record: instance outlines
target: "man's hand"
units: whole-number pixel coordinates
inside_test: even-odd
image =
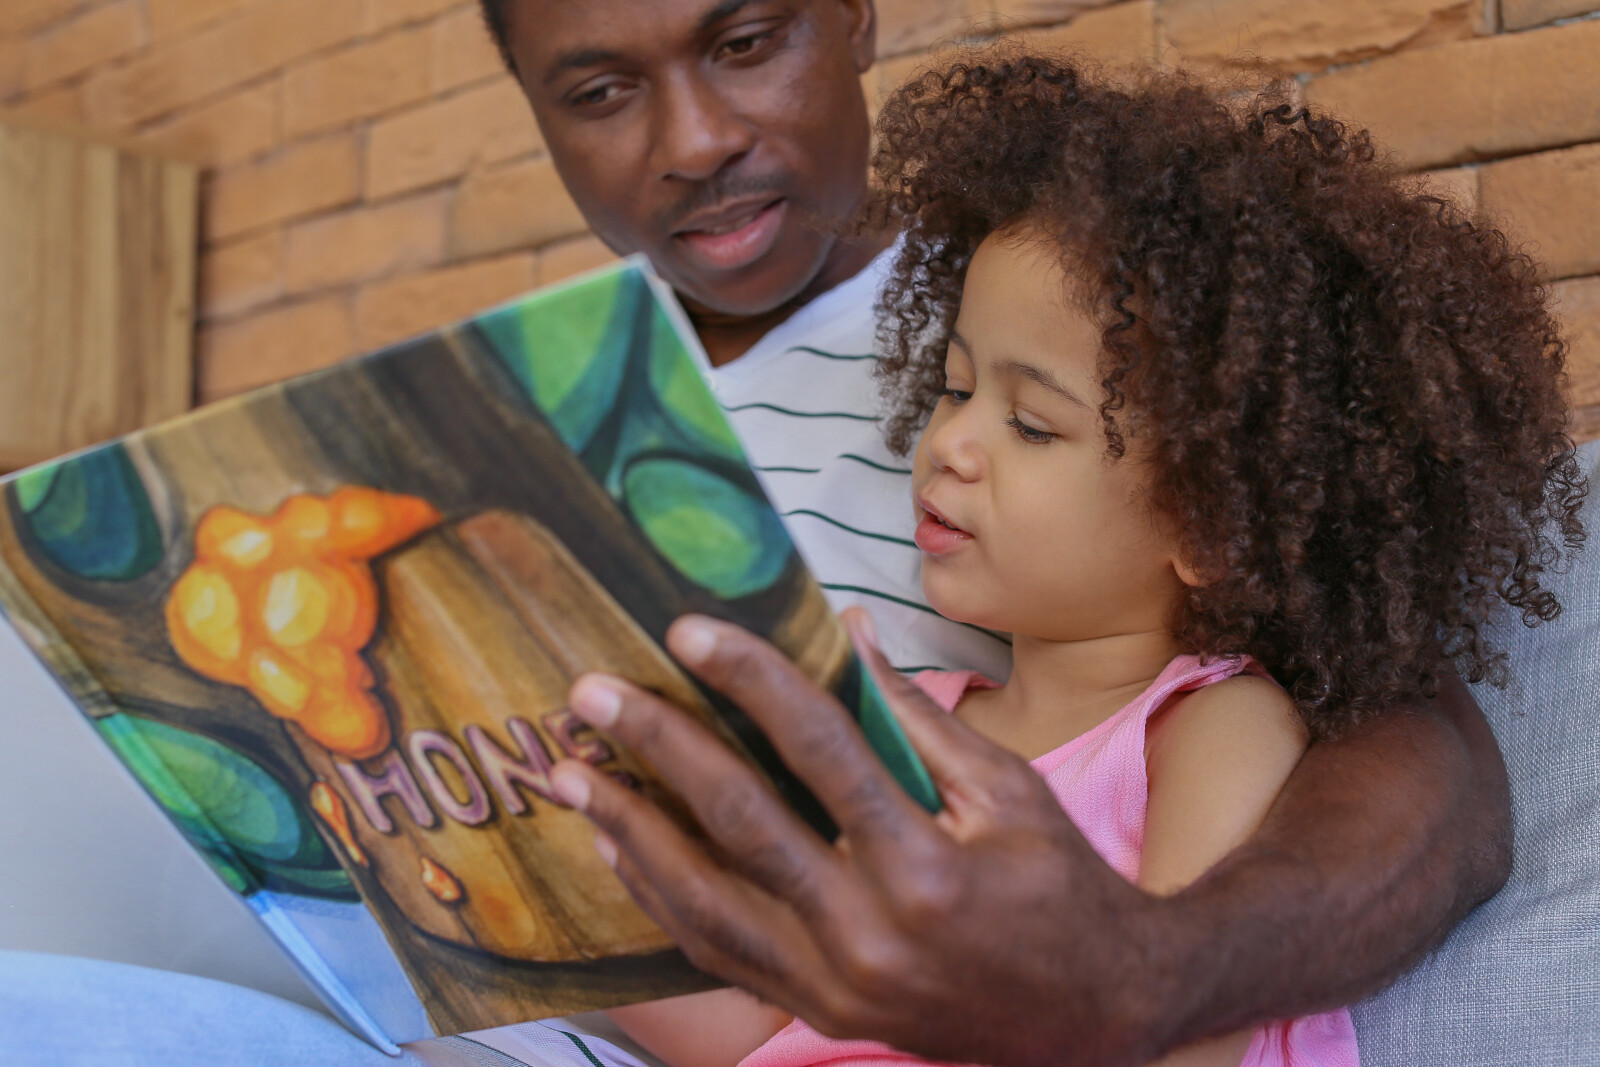
[[[572,691],[573,710],[641,754],[685,800],[718,849],[719,863],[652,804],[579,762],[558,767],[557,789],[605,831],[598,842],[640,904],[673,935],[695,965],[751,990],[833,1036],[874,1038],[930,1057],[1024,1064],[1060,1063],[1068,1046],[1082,1063],[1134,1063],[1155,1052],[1158,1038],[1122,1024],[1123,995],[1105,996],[1129,969],[1122,927],[1142,914],[1143,896],[1101,862],[1027,763],[978,737],[883,664],[877,650],[857,637],[857,645],[940,789],[947,808],[935,818],[916,805],[878,762],[847,712],[768,645],[736,627],[703,619],[686,619],[669,631],[668,648],[691,670],[748,711],[841,827],[843,846],[828,845],[790,811],[755,770],[679,710],[617,679],[587,676]]]
[[[858,650],[930,771],[947,808],[930,817],[903,793],[869,749],[849,714],[768,645],[738,628],[698,617],[680,620],[668,634],[668,649],[708,684],[737,702],[768,735],[787,765],[810,786],[843,831],[840,845],[828,845],[786,808],[757,772],[685,713],[613,677],[587,676],[573,688],[573,710],[651,762],[686,801],[713,843],[715,857],[657,808],[585,764],[562,762],[555,772],[556,789],[604,833],[596,841],[642,906],[674,936],[695,964],[798,1014],[824,1033],[870,1038],[930,1057],[1011,1065],[1142,1063],[1184,1042],[1262,1019],[1329,1005],[1352,984],[1366,990],[1431,943],[1464,911],[1461,868],[1396,870],[1385,859],[1414,828],[1420,836],[1449,834],[1472,782],[1450,795],[1418,796],[1415,810],[1386,815],[1361,808],[1361,791],[1390,799],[1382,786],[1385,772],[1422,790],[1451,793],[1450,769],[1471,765],[1462,753],[1401,731],[1409,759],[1434,757],[1447,768],[1416,775],[1401,765],[1363,763],[1365,777],[1334,799],[1347,808],[1298,816],[1277,832],[1306,839],[1258,845],[1257,858],[1229,880],[1207,877],[1178,896],[1158,899],[1138,891],[1102,863],[1028,764],[971,732],[890,669],[873,646],[864,615],[849,619]],[[1315,885],[1343,895],[1338,911],[1363,924],[1367,956],[1351,959],[1351,936],[1323,934],[1330,948],[1318,955],[1324,908]],[[1291,958],[1260,933],[1300,930]],[[1407,903],[1365,913],[1353,903],[1399,893]],[[1269,973],[1277,984],[1222,978],[1232,968]],[[1477,840],[1480,824],[1454,831],[1453,840]],[[1378,849],[1376,858],[1353,851],[1363,841]],[[1438,859],[1455,851],[1408,849]],[[1334,761],[1335,784],[1350,770]]]

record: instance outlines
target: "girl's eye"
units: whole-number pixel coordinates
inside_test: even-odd
[[[952,403],[959,405],[971,399],[972,393],[969,391],[958,390],[950,387],[942,388],[940,395],[944,398],[948,398]]]
[[[1023,441],[1030,443],[1045,443],[1054,439],[1059,435],[1032,427],[1021,421],[1016,415],[1012,415],[1007,422]]]

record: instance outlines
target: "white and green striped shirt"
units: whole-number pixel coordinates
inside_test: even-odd
[[[876,297],[894,252],[890,249],[853,278],[811,301],[736,361],[712,371],[712,385],[807,564],[837,609],[859,603],[873,614],[888,659],[902,672],[924,669],[974,669],[1002,681],[1010,672],[1009,644],[987,632],[939,617],[924,601],[919,577],[920,553],[914,544],[910,460],[891,455],[882,439],[882,405],[873,376]]]

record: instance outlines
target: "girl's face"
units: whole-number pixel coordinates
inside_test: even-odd
[[[1103,398],[1097,367],[1101,328],[1069,288],[1058,251],[1023,231],[992,234],[973,255],[946,362],[946,391],[915,451],[914,482],[923,588],[931,606],[950,619],[1061,642],[1166,628],[1191,579],[1172,541],[1146,503],[1136,438],[1120,460],[1108,457],[1099,406]]]

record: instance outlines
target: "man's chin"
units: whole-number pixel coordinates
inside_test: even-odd
[[[657,269],[693,312],[728,318],[758,318],[780,310],[803,296],[818,278],[826,261],[831,242],[818,240],[815,248],[799,250],[780,244],[754,263],[737,270],[708,270],[675,254],[656,261]]]

